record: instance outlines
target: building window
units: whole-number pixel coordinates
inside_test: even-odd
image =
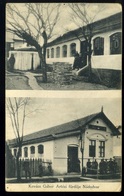
[[[35,154],[35,147],[33,146],[31,146],[30,149],[31,154]]]
[[[17,149],[14,149],[14,155],[16,158],[17,153]]]
[[[89,151],[89,157],[95,157],[96,155],[96,141],[94,140],[90,140]]]
[[[71,57],[75,55],[76,51],[76,45],[77,44],[73,43],[70,45],[70,55]]]
[[[100,141],[99,152],[99,156],[101,157],[105,157],[105,141]]]
[[[60,47],[57,47],[56,50],[56,58],[59,58],[60,56]]]
[[[25,147],[24,150],[24,157],[28,157],[28,147]]]
[[[43,145],[39,145],[38,148],[38,152],[39,154],[43,154],[44,150],[44,146]]]
[[[51,51],[51,58],[54,58],[54,48],[52,48]]]
[[[49,49],[47,49],[47,58],[50,58]]]
[[[113,34],[110,36],[110,54],[121,54],[121,32],[118,32]]]
[[[103,55],[104,53],[104,38],[100,37],[98,37],[94,39],[93,43],[93,47],[94,55]]]
[[[63,57],[67,57],[67,45],[65,45],[62,47],[63,51]]]

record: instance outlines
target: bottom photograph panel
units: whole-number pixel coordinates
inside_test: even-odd
[[[115,191],[121,191],[121,176],[122,172],[121,155],[121,137],[122,133],[121,118],[121,103],[120,98],[62,98],[50,98],[8,97],[6,100],[6,139],[5,144],[6,148],[5,157],[5,175],[6,191],[10,192],[17,191],[64,191]]]

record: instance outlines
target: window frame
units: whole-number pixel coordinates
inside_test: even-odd
[[[122,33],[120,32],[116,32],[110,35],[110,55],[117,55],[122,53],[121,40],[122,42]],[[118,40],[118,49],[114,47],[116,44]]]
[[[66,58],[67,56],[67,45],[63,45],[62,48],[62,57]]]
[[[93,39],[93,55],[95,56],[99,56],[104,55],[104,37],[99,36]],[[97,43],[96,44],[96,42],[97,42]],[[96,47],[96,45],[97,45],[97,46]]]
[[[44,147],[41,143],[39,146],[38,144],[38,154],[43,154],[44,152]],[[40,153],[40,151],[41,151],[41,152]]]
[[[54,48],[51,48],[51,58],[54,58]]]
[[[30,154],[35,154],[35,146],[31,146],[30,149]]]
[[[28,157],[28,147],[24,147],[24,157]],[[27,153],[27,154],[26,155],[26,153]]]
[[[96,140],[89,140],[90,141],[90,144],[89,144],[89,157],[96,157]],[[91,152],[91,151],[94,151],[94,152]],[[91,149],[92,148],[92,149]],[[94,149],[93,148],[94,148]],[[93,150],[92,149],[93,149]],[[93,154],[93,155],[92,155]]]
[[[73,57],[76,52],[76,42],[75,44],[74,42],[70,44],[70,57]]]
[[[60,46],[57,46],[56,49],[56,58],[60,58]]]
[[[105,157],[105,141],[99,141],[99,157]],[[102,144],[102,145],[101,146],[101,144]]]

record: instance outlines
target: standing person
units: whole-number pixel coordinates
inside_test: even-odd
[[[104,172],[104,160],[102,158],[99,164],[100,175],[101,174],[105,173]]]
[[[76,52],[73,65],[73,70],[76,69],[78,70],[80,67],[81,61],[81,57],[80,59],[79,54],[80,53]]]
[[[77,164],[78,172],[80,172],[80,161],[81,160],[77,159]]]
[[[48,169],[49,175],[52,175],[53,173],[51,164],[53,163],[48,163]]]
[[[117,172],[117,163],[115,159],[113,161],[113,173],[116,174]]]
[[[9,57],[9,61],[10,71],[13,71],[15,62],[15,59],[14,54],[11,54],[10,59]]]
[[[98,165],[98,161],[97,163],[96,158],[92,163],[92,167],[93,171],[92,172],[93,174],[97,174]]]
[[[43,175],[43,166],[41,161],[41,164],[39,166],[39,176],[42,177]]]
[[[25,160],[23,164],[23,167],[25,172],[25,176],[26,180],[28,176],[30,180],[31,178],[31,173],[30,169],[29,160]]]
[[[91,159],[88,159],[87,166],[87,174],[91,174],[91,168],[92,164],[90,160]]]
[[[103,173],[107,174],[108,172],[108,162],[106,158],[105,161],[105,172]]]
[[[109,173],[112,174],[114,170],[114,166],[112,158],[110,158],[108,165],[109,163]]]
[[[81,69],[83,66],[83,62],[82,55],[83,54],[79,53],[79,64],[78,68]]]

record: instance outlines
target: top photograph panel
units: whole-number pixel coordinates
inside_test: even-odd
[[[120,4],[114,3],[107,4],[103,3],[33,3],[8,3],[6,6],[6,25],[5,34],[6,32],[5,47],[6,53],[5,57],[6,83],[6,90],[83,90],[117,90],[121,89],[122,59],[122,8]]]

